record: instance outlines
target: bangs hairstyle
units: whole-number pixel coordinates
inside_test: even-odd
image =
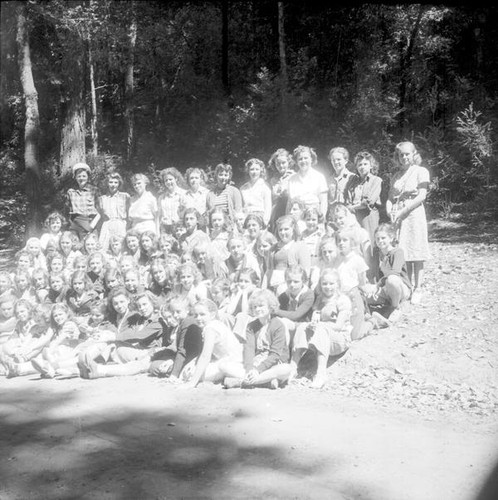
[[[354,164],[356,168],[357,168],[360,161],[365,160],[369,161],[371,168],[371,170],[372,174],[377,175],[379,170],[379,165],[377,161],[374,156],[370,153],[365,151],[364,151],[357,153],[357,154],[354,159]]]
[[[244,170],[246,174],[249,174],[249,171],[252,165],[257,165],[260,167],[261,171],[260,177],[264,179],[266,179],[266,168],[264,162],[257,158],[252,158],[247,161],[246,162],[244,166]]]
[[[375,229],[374,233],[374,237],[379,233],[385,233],[390,237],[392,241],[396,241],[396,229],[394,225],[389,223],[382,223]]]
[[[174,306],[179,305],[184,311],[188,311],[188,299],[178,294],[173,293],[169,296],[160,308],[160,313],[163,318],[168,314],[166,313],[171,313]]]
[[[90,311],[91,313],[95,311],[97,311],[103,314],[106,319],[108,315],[108,313],[107,304],[105,300],[94,300],[90,305]]]
[[[160,234],[158,242],[159,246],[161,246],[167,243],[168,243],[172,246],[176,241],[174,237],[174,236],[169,233],[166,233],[164,232]]]
[[[232,244],[233,242],[238,241],[242,242],[244,250],[245,249],[247,248],[247,242],[243,235],[235,233],[228,239],[227,246],[229,253],[231,250]]]
[[[291,153],[287,150],[283,148],[279,148],[272,154],[269,160],[268,164],[269,170],[278,174],[279,172],[276,165],[276,161],[278,157],[283,156],[287,158],[289,165],[289,169],[295,170],[295,163]]]
[[[31,277],[30,273],[26,270],[21,269],[16,271],[15,275],[13,280],[15,285],[17,286],[20,278],[25,278],[27,281],[29,287],[31,284]]]
[[[356,250],[359,246],[359,242],[356,233],[353,229],[349,228],[343,228],[338,230],[337,230],[334,235],[335,240],[336,244],[337,244],[340,238],[343,237],[347,237],[351,242],[351,247]]]
[[[197,222],[198,225],[201,221],[201,215],[199,211],[195,208],[194,207],[190,207],[190,208],[185,209],[182,216],[183,223],[185,224],[185,219],[187,215],[191,215],[191,214],[195,215]]]
[[[309,154],[311,158],[311,165],[314,166],[317,164],[317,156],[315,150],[309,146],[299,145],[294,149],[293,154],[293,158],[295,163],[297,164],[298,157],[303,153],[309,153]]]
[[[217,278],[212,282],[211,289],[211,290],[216,289],[218,289],[222,291],[226,294],[230,294],[232,282],[229,279],[225,278]]]
[[[129,308],[131,300],[131,294],[121,285],[115,288],[114,288],[109,292],[107,296],[107,300],[108,316],[111,322],[115,323],[117,318],[117,314],[114,308],[113,303],[113,299],[119,296],[124,296],[128,303]]]
[[[61,213],[57,211],[51,211],[47,216],[43,224],[45,228],[49,229],[51,223],[56,220],[60,220],[61,224],[61,228],[65,226],[67,224],[67,220],[62,213]]]
[[[267,230],[263,230],[258,236],[256,239],[256,249],[262,243],[268,243],[273,247],[278,241],[274,234],[271,232]]]
[[[150,180],[149,179],[145,174],[141,173],[137,173],[133,175],[132,175],[130,179],[130,181],[132,185],[137,181],[143,181],[146,187],[147,186],[150,184]]]
[[[155,232],[148,230],[147,230],[142,233],[141,233],[139,238],[140,246],[141,246],[143,238],[147,237],[151,240],[153,249],[156,249],[158,245],[158,237]]]
[[[185,180],[188,186],[190,186],[190,176],[193,174],[198,174],[200,177],[200,182],[201,186],[205,186],[207,182],[207,176],[204,170],[200,168],[196,167],[191,167],[186,170],[185,175]]]
[[[285,269],[284,276],[286,281],[289,279],[291,275],[300,275],[301,279],[304,284],[306,284],[308,277],[306,271],[302,266],[298,265],[294,265]]]
[[[121,273],[119,269],[115,267],[111,267],[106,270],[104,274],[103,279],[105,286],[110,280],[117,279],[122,285],[122,278],[123,280]]]
[[[182,175],[178,169],[174,167],[170,167],[160,171],[159,177],[163,186],[165,186],[166,178],[171,175],[176,181],[177,187],[183,188],[187,187],[185,181]]]
[[[56,272],[54,273],[50,273],[48,277],[49,286],[51,286],[54,279],[61,279],[64,287],[66,284],[66,279],[63,272]]]
[[[34,259],[31,253],[24,249],[22,249],[15,254],[15,258],[16,264],[17,265],[20,259],[20,257],[27,257],[29,260],[30,266],[33,266],[34,262]],[[8,273],[4,273],[8,276],[9,276]]]
[[[233,179],[232,178],[233,172],[232,166],[229,164],[223,163],[219,163],[221,164],[217,164],[214,170],[215,183],[217,177],[220,172],[227,172],[229,175],[229,180]]]
[[[33,285],[35,282],[35,278],[38,277],[43,277],[44,286],[48,286],[48,275],[46,271],[42,268],[35,268],[32,272],[32,273],[31,277]]]
[[[31,318],[33,314],[34,306],[31,302],[26,299],[19,299],[15,302],[14,309],[14,315],[17,317],[19,307],[23,306],[27,309],[28,313],[28,318]]]
[[[62,250],[61,244],[60,244],[63,239],[69,239],[71,242],[71,246],[72,244],[71,250],[78,250],[81,245],[81,243],[79,238],[77,234],[73,231],[67,230],[68,231],[63,231],[59,239],[59,249]]]
[[[261,230],[264,229],[265,225],[263,220],[262,217],[256,214],[248,214],[244,221],[243,225],[244,229],[247,229],[248,223],[251,221],[256,221],[256,222],[259,226]]]
[[[201,282],[202,278],[202,274],[194,263],[190,262],[185,262],[178,267],[176,271],[176,278],[179,284],[180,282],[180,276],[182,272],[186,271],[190,271],[193,277],[194,286],[197,286]]]
[[[151,291],[147,290],[143,290],[145,291],[140,292],[135,296],[133,301],[136,307],[138,301],[143,298],[146,298],[152,306],[154,311],[157,311],[159,308],[159,302],[158,297],[154,295]]]
[[[241,275],[247,275],[250,279],[253,285],[258,285],[260,280],[259,279],[257,272],[253,269],[248,267],[246,267],[237,271],[235,275],[234,281],[236,284],[239,280]]]
[[[47,263],[49,268],[50,268],[53,262],[53,261],[58,259],[62,261],[62,264],[64,268],[65,266],[65,258],[60,252],[56,251],[49,256],[47,256]]]
[[[301,200],[297,198],[292,198],[294,199],[289,200],[289,209],[290,209],[295,205],[297,204],[303,213],[306,208],[306,204]]]
[[[335,236],[335,232],[333,236],[327,236],[322,238],[319,244],[319,248],[318,253],[320,257],[321,257],[323,249],[326,245],[331,244],[333,245],[337,253],[337,248]]]
[[[340,274],[337,269],[329,268],[331,267],[326,267],[321,271],[319,282],[321,283],[324,278],[324,277],[329,275],[333,277],[337,283],[338,284],[338,288],[341,289],[341,281]]]
[[[64,326],[62,325],[58,325],[54,320],[54,316],[55,312],[60,310],[61,311],[65,312],[67,316],[67,320],[69,320],[72,316],[72,314],[70,308],[65,304],[61,302],[53,305],[53,306],[50,313],[50,324],[53,329],[57,331],[58,330]]]
[[[263,302],[267,305],[271,314],[275,312],[279,307],[279,302],[276,296],[272,291],[266,289],[258,290],[253,291],[248,301],[248,305],[252,314],[254,308],[256,304]]]
[[[318,223],[322,223],[323,221],[323,216],[320,211],[315,207],[309,207],[304,210],[303,215],[303,219],[305,220],[309,217],[313,215],[315,215],[317,218]]]
[[[284,215],[277,219],[276,224],[275,223],[276,228],[277,236],[282,225],[287,224],[288,224],[292,227],[293,233],[293,240],[297,240],[298,236],[298,228],[296,220],[290,215],[288,215],[290,214]]]
[[[346,148],[342,147],[333,147],[329,152],[329,156],[328,154],[329,160],[331,159],[333,154],[336,153],[341,154],[348,163],[350,157],[349,152]]]
[[[117,172],[111,172],[107,174],[106,177],[107,182],[110,180],[118,180],[118,190],[121,189],[124,183],[122,176]]]
[[[91,282],[86,272],[82,271],[76,271],[71,275],[70,282],[70,286],[73,287],[74,281],[78,279],[83,281],[85,286],[85,290],[89,290],[91,287]]]

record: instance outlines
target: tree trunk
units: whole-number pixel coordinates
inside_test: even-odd
[[[60,147],[61,162],[60,173],[65,174],[71,171],[72,166],[76,163],[81,162],[85,162],[86,157],[85,138],[85,119],[86,115],[82,95],[77,92],[72,100],[61,105],[62,115],[64,118],[61,134],[61,149]]]
[[[411,31],[406,52],[401,51],[400,60],[400,71],[401,77],[399,91],[399,102],[398,106],[399,112],[398,117],[400,130],[403,135],[407,118],[406,107],[408,87],[408,82],[410,78],[410,73],[415,42],[420,28],[422,17],[426,7],[422,3],[419,8],[416,20]]]
[[[288,75],[286,59],[285,31],[284,26],[284,6],[283,2],[278,2],[278,34],[279,48],[280,68],[280,72],[282,83],[282,89],[285,93],[288,88]]]
[[[88,35],[88,56],[89,78],[90,87],[91,109],[90,131],[91,141],[91,153],[93,157],[96,157],[98,153],[98,141],[97,118],[97,101],[95,85],[94,68],[91,41],[90,35]]]
[[[226,95],[229,96],[231,92],[229,76],[229,43],[228,32],[229,34],[228,26],[229,22],[228,9],[228,0],[222,0],[222,84]]]
[[[26,226],[26,237],[37,236],[40,223],[40,203],[41,199],[40,182],[40,173],[38,161],[39,118],[38,95],[33,79],[27,21],[26,2],[18,7],[17,30],[18,58],[21,81],[25,103],[25,114],[26,118],[24,140],[24,156],[26,176],[25,186],[28,203],[28,218]]]
[[[85,162],[86,157],[85,130],[86,117],[84,96],[85,82],[84,62],[85,58],[85,46],[83,38],[78,32],[67,30],[63,39],[65,47],[62,63],[62,73],[64,77],[64,84],[61,102],[61,115],[62,119],[60,153],[60,173],[64,175],[71,171],[72,166],[78,162]]]
[[[125,76],[125,110],[126,130],[127,134],[126,139],[126,157],[129,161],[134,154],[135,148],[134,121],[134,60],[137,32],[137,22],[135,12],[135,6],[133,0],[130,5],[131,13],[131,18],[128,30],[128,61]]]

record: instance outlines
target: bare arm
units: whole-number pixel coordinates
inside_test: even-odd
[[[427,194],[427,188],[419,188],[418,193],[416,197],[410,200],[406,200],[404,206],[396,215],[396,221],[401,220],[407,217],[410,213],[424,202],[426,198]]]

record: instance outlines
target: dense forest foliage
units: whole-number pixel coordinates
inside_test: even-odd
[[[231,163],[240,179],[243,163],[252,156],[266,161],[277,147],[292,149],[300,143],[316,148],[320,169],[328,173],[327,151],[334,146],[345,146],[352,154],[367,149],[379,158],[383,178],[389,176],[394,145],[401,140],[413,140],[421,150],[433,181],[430,199],[446,212],[456,203],[480,199],[497,180],[495,141],[498,117],[498,8],[469,4],[405,4],[244,1],[179,2],[98,0],[1,2],[0,179],[4,195],[22,191],[11,211],[26,207],[31,232],[35,230],[48,207],[58,203],[69,180],[69,168],[75,161],[86,160],[99,174],[114,166],[124,172],[153,171],[167,167],[213,166],[222,161]]]

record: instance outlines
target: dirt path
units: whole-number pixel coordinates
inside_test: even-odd
[[[281,390],[225,391],[218,386],[206,385],[194,390],[171,386],[153,378],[137,377],[91,381],[79,380],[37,380],[37,376],[10,380],[8,385],[3,384],[0,411],[3,424],[0,466],[1,478],[0,499],[53,498],[99,498],[106,499],[149,498],[257,498],[411,500],[472,499],[487,475],[495,459],[496,425],[491,419],[461,418],[444,421],[422,418],[410,410],[385,410],[380,404],[291,388]]]
[[[173,386],[145,375],[101,380],[40,380],[36,376],[0,380],[0,499],[133,499],[220,498],[418,500],[474,500],[492,468],[498,463],[497,383],[498,337],[498,225],[486,219],[478,223],[434,221],[431,227],[432,261],[428,264],[427,289],[421,306],[407,307],[403,318],[396,326],[354,344],[347,354],[329,368],[329,384],[317,393],[304,384],[277,390],[227,390],[205,384],[194,390]],[[479,500],[496,499],[496,489],[493,496],[479,496]]]

